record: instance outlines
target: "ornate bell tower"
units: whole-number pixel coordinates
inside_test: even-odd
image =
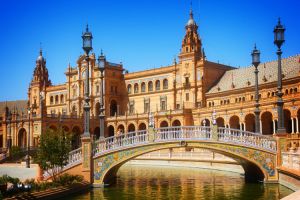
[[[197,31],[198,29],[198,27],[193,17],[193,13],[191,8],[190,13],[190,17],[185,27],[186,31],[186,33],[182,42],[182,45],[181,52],[180,56],[194,56],[194,57],[199,59],[202,55],[202,49],[201,51],[202,45],[201,40],[199,36]]]
[[[202,94],[199,98],[199,86],[202,85],[201,81],[198,76],[203,73],[204,54],[202,48],[202,43],[200,37],[198,33],[198,26],[195,21],[193,15],[192,8],[190,11],[190,16],[188,21],[185,27],[186,32],[184,37],[182,41],[181,51],[179,55],[179,64],[180,66],[177,71],[177,75],[176,80],[177,84],[176,88],[182,88],[178,92],[176,100],[176,105],[180,104],[185,108],[193,108],[201,105],[202,99],[201,101]]]
[[[28,92],[29,106],[33,106],[32,111],[32,113],[39,114],[41,114],[41,107],[43,104],[42,100],[44,100],[45,96],[46,87],[50,86],[51,84],[48,73],[48,69],[46,67],[46,61],[43,56],[42,53],[42,49],[40,49],[40,53],[36,61],[36,66],[33,73],[33,77],[29,86]]]

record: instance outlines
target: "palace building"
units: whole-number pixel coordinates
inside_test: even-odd
[[[104,85],[101,84],[96,54],[90,54],[90,131],[95,138],[99,138],[100,90],[104,87],[105,123],[105,137],[116,135],[120,129],[125,133],[133,131],[148,129],[149,113],[153,114],[156,127],[184,126],[201,125],[210,126],[212,122],[212,112],[216,113],[217,126],[234,128],[254,132],[255,124],[254,106],[255,102],[255,83],[254,66],[248,66],[237,68],[209,61],[204,52],[199,32],[191,10],[189,19],[185,26],[186,31],[181,44],[181,50],[178,56],[178,61],[175,59],[172,65],[159,68],[130,73],[125,70],[122,64],[109,62],[105,58]],[[52,85],[49,76],[45,59],[41,51],[36,61],[35,67],[28,91],[28,100],[0,103],[0,147],[5,148],[11,146],[26,147],[28,139],[31,146],[36,146],[43,130],[47,127],[57,129],[60,125],[67,131],[73,133],[73,149],[80,146],[80,136],[83,132],[84,77],[87,65],[84,54],[79,57],[75,66],[68,66],[65,71],[66,83],[59,85]],[[278,60],[262,63],[258,67],[259,73],[258,77],[259,87],[261,134],[274,134],[277,128],[277,70]],[[284,98],[284,123],[288,133],[299,133],[300,108],[299,89],[300,77],[300,54],[282,59],[282,71]],[[31,109],[29,114],[27,110],[27,101],[28,101]]]

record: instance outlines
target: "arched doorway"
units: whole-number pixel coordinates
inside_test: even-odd
[[[179,120],[175,120],[172,122],[172,126],[181,126],[181,122]]]
[[[18,133],[18,146],[22,148],[25,148],[27,145],[27,133],[25,129],[23,128],[21,128]]]
[[[108,137],[110,137],[114,136],[114,131],[115,133],[114,128],[111,124],[108,128]]]
[[[95,114],[96,118],[98,118],[100,114],[100,104],[98,101],[95,105]]]
[[[229,121],[230,127],[231,128],[236,129],[240,129],[240,124],[239,117],[235,115],[231,116]]]
[[[201,121],[201,126],[210,126],[210,122],[209,119],[205,119]]]
[[[254,114],[247,114],[245,117],[246,131],[255,132],[255,118]]]
[[[100,128],[98,127],[97,126],[94,130],[94,137],[97,141],[100,137]]]
[[[117,113],[117,102],[114,100],[113,99],[110,103],[110,116],[115,116]]]
[[[74,126],[76,127],[73,127],[72,132],[72,139],[71,144],[72,142],[72,148],[73,150],[78,148],[81,147],[81,138],[80,140],[81,133],[80,128],[78,126]]]
[[[146,130],[146,124],[145,123],[141,123],[141,125],[140,123],[138,129],[141,130]]]
[[[169,126],[167,121],[162,121],[160,124],[160,126],[161,128],[166,127],[168,127]]]
[[[288,109],[284,109],[284,125],[286,129],[287,134],[288,133],[292,133],[292,124],[291,117],[291,113]]]
[[[135,127],[134,124],[130,123],[132,124],[129,124],[128,128],[128,132],[134,132],[135,131]]]
[[[267,112],[264,112],[261,116],[262,128],[261,126],[262,130],[262,134],[265,135],[269,135],[273,134],[273,126],[272,117],[273,119],[271,112],[265,111]]]
[[[225,127],[225,123],[223,118],[222,117],[218,117],[216,120],[217,126],[220,127]]]
[[[124,125],[120,124],[117,129],[117,134],[123,134],[125,131]]]

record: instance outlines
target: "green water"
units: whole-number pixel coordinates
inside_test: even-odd
[[[156,166],[140,165],[124,165],[119,170],[116,184],[106,188],[96,188],[87,193],[64,199],[66,200],[89,200],[104,199],[111,200],[134,199],[138,200],[157,199],[172,199],[177,200],[182,199],[195,200],[193,199],[202,200],[233,200],[237,199],[250,200],[278,200],[292,193],[293,191],[279,184],[255,184],[245,183],[243,176],[236,173],[225,172],[221,171],[191,168]]]

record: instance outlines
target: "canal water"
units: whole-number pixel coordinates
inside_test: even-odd
[[[176,167],[160,166],[138,165],[126,164],[119,169],[117,180],[115,185],[105,188],[96,188],[87,193],[81,194],[68,198],[68,200],[96,200],[100,199],[111,200],[117,200],[128,199],[132,200],[165,199],[172,199],[177,200],[181,199],[196,200],[273,200],[278,200],[292,193],[293,191],[279,184],[245,183],[244,178],[242,175],[236,173],[213,170],[209,170],[196,168],[188,168]]]

